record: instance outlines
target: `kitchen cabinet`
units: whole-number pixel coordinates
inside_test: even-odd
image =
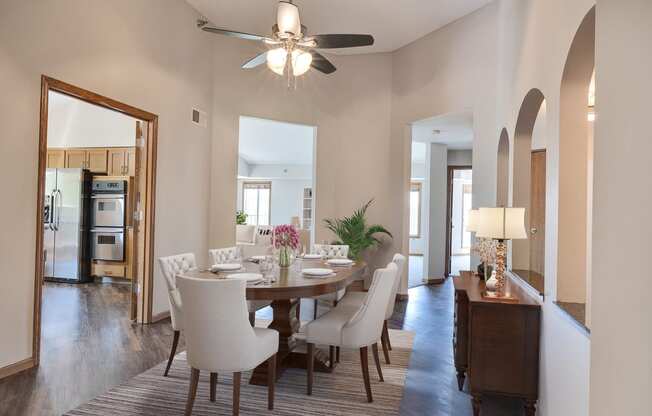
[[[103,148],[98,149],[88,149],[86,152],[86,169],[87,169],[94,173],[107,173],[107,149]]]
[[[127,147],[125,156],[126,166],[126,175],[131,176],[135,176],[136,172],[136,148],[134,147],[132,148],[128,148]]]
[[[47,155],[47,159],[46,164],[47,168],[65,168],[65,151],[56,149],[48,149]]]
[[[109,164],[108,175],[113,176],[135,176],[135,148],[111,148],[109,151]]]
[[[65,150],[65,168],[86,168],[86,150],[83,149]]]

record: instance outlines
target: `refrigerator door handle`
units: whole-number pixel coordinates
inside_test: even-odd
[[[51,231],[55,231],[54,222],[56,207],[56,200],[55,202],[56,194],[56,189],[51,191],[50,198],[50,206],[48,216],[48,227]]]
[[[61,190],[57,189],[55,195],[55,200],[58,201],[57,207],[56,210],[56,220],[55,231],[59,231],[60,225],[60,224],[62,204],[63,206]]]

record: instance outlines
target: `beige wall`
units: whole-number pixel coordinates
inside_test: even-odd
[[[348,215],[372,197],[377,201],[368,211],[369,221],[386,226],[397,237],[383,246],[373,258],[373,267],[386,264],[393,253],[400,249],[402,220],[395,202],[399,199],[389,184],[401,180],[388,169],[396,157],[391,152],[389,135],[391,95],[391,55],[385,54],[331,57],[338,71],[328,77],[314,70],[297,80],[297,87],[288,89],[287,80],[268,71],[242,71],[240,64],[261,51],[259,46],[242,40],[213,36],[213,61],[214,69],[212,175],[210,212],[211,222],[209,241],[212,247],[224,247],[234,243],[234,212],[236,208],[236,180],[238,141],[238,118],[242,115],[316,126],[315,203],[316,241],[329,240],[334,237],[321,225],[324,218]]]
[[[0,7],[0,78],[2,85],[0,120],[1,132],[0,173],[5,179],[3,193],[12,197],[3,199],[0,216],[5,219],[0,237],[0,277],[3,289],[0,293],[0,327],[4,335],[0,344],[0,367],[31,357],[38,144],[38,130],[41,74],[45,74],[160,115],[159,132],[155,256],[195,250],[203,260],[207,249],[210,131],[190,124],[191,108],[197,106],[208,111],[212,105],[210,40],[195,29],[194,20],[199,16],[183,2],[170,0],[55,1],[4,0]],[[154,314],[167,309],[167,300],[163,282],[156,269]]]
[[[594,175],[592,293],[591,416],[634,415],[650,414],[652,407],[652,305],[650,301],[650,278],[646,267],[652,251],[650,208],[652,204],[652,137],[649,124],[649,104],[652,93],[652,55],[649,48],[652,35],[652,3],[648,0],[599,0],[597,5],[596,62],[596,114],[594,150]]]

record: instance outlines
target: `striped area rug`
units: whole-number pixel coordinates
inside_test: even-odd
[[[403,392],[414,336],[414,332],[389,330],[394,351],[390,351],[391,365],[385,363],[380,349],[381,362],[385,381],[380,383],[370,350],[369,363],[374,402],[367,403],[360,366],[359,350],[342,350],[340,362],[332,374],[316,372],[312,397],[306,395],[306,370],[287,370],[276,385],[275,410],[267,411],[267,388],[248,384],[250,372],[243,373],[242,380],[240,414],[244,416],[253,415],[285,415],[289,416],[310,415],[341,415],[354,416],[371,415],[376,416],[397,415]],[[183,352],[177,355],[168,377],[163,377],[164,362],[70,412],[65,415],[104,416],[133,416],[137,415],[162,416],[183,414],[187,397],[190,371]],[[202,373],[192,415],[231,415],[232,374],[219,374],[216,402],[209,402],[209,374]]]

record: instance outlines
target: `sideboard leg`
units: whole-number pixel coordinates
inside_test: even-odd
[[[536,403],[538,403],[534,400],[525,400],[525,415],[528,416],[535,416],[536,412]]]
[[[473,412],[473,416],[480,416],[482,399],[480,394],[473,394],[472,399]]]
[[[465,380],[465,373],[463,370],[459,369],[457,371],[457,380],[459,392],[463,390],[463,388]]]

